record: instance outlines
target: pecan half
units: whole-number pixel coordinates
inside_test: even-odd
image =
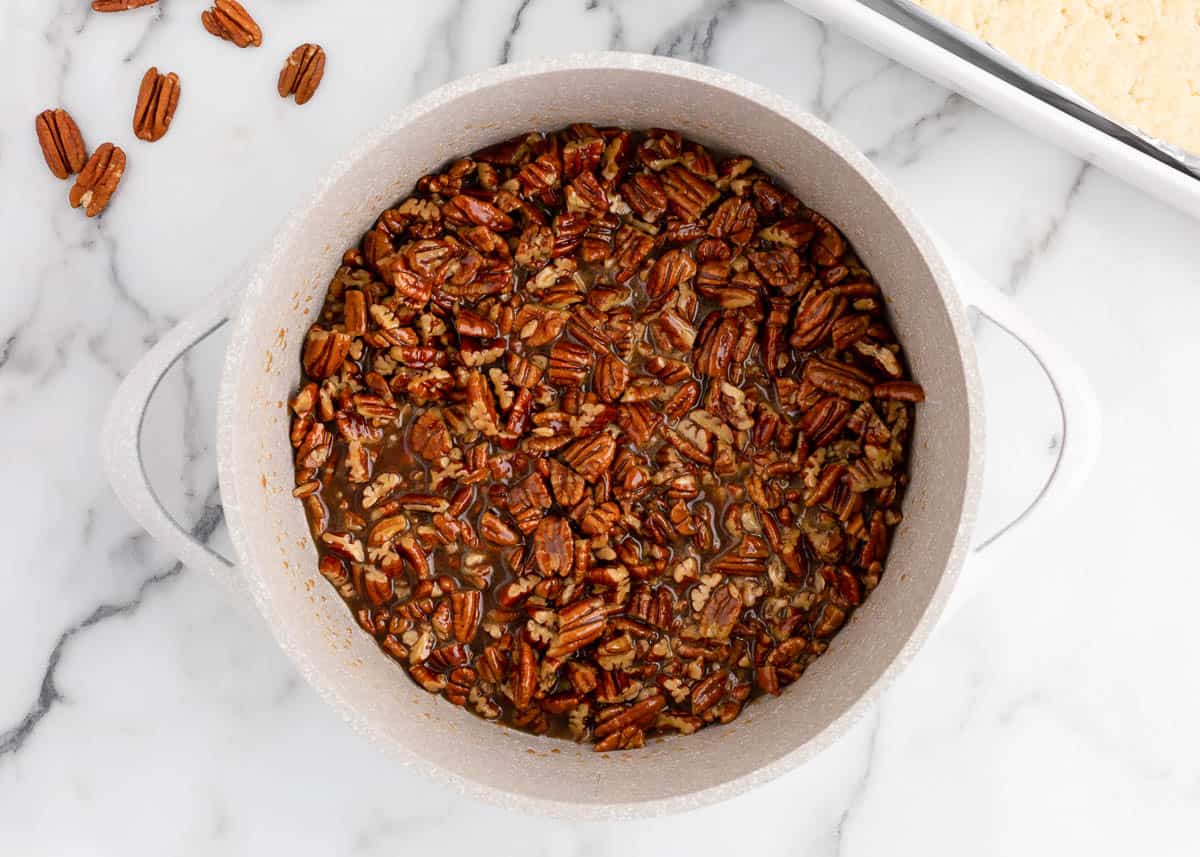
[[[105,13],[125,11],[155,4],[159,0],[92,0],[91,7],[93,11]]]
[[[652,299],[656,299],[678,289],[680,285],[694,278],[697,272],[697,266],[693,257],[685,249],[675,249],[665,253],[655,261],[646,284],[646,294]]]
[[[517,545],[520,541],[520,537],[517,532],[510,527],[494,513],[488,511],[481,519],[480,523],[481,535],[493,544],[500,546],[510,546]]]
[[[315,326],[310,329],[305,341],[302,360],[305,371],[311,377],[319,380],[329,377],[339,370],[349,352],[353,339],[345,333]]]
[[[47,166],[58,179],[65,179],[83,169],[87,160],[86,148],[78,127],[67,111],[60,109],[46,110],[36,116],[35,127],[38,139]]]
[[[691,698],[691,712],[695,715],[702,714],[721,700],[725,693],[725,687],[729,674],[724,670],[718,670],[701,681],[692,689]]]
[[[702,636],[721,641],[727,640],[739,618],[743,604],[739,590],[732,584],[727,584],[713,592],[705,604],[700,620],[699,627]]]
[[[551,381],[556,384],[578,385],[583,383],[590,373],[595,357],[592,350],[574,342],[564,340],[557,343],[550,352],[548,374]]]
[[[556,459],[552,459],[549,464],[551,485],[557,502],[566,507],[572,507],[580,501],[586,488],[586,482],[583,476],[560,462]]]
[[[872,397],[872,388],[869,382],[848,366],[814,357],[805,366],[804,377],[819,389],[838,396],[856,401],[863,401]]]
[[[593,749],[597,752],[607,752],[615,750],[632,749],[637,749],[645,746],[645,731],[637,726],[631,726],[607,736],[596,743]]]
[[[150,67],[145,74],[138,92],[133,118],[133,128],[136,136],[140,139],[153,142],[162,138],[167,132],[177,107],[180,95],[180,84],[178,75],[173,72],[164,75],[159,73],[156,67]]]
[[[719,198],[719,191],[713,185],[681,166],[674,165],[669,167],[663,172],[662,177],[665,195],[673,211],[686,222],[694,221],[703,213],[705,209]]]
[[[532,557],[535,568],[541,575],[566,575],[570,573],[573,561],[573,544],[571,528],[567,521],[559,517],[551,516],[541,520],[533,534]]]
[[[105,209],[117,187],[125,170],[126,160],[124,151],[110,143],[103,143],[92,155],[78,175],[69,195],[70,204],[74,208],[84,207],[87,217],[94,217]]]
[[[918,403],[924,401],[924,391],[919,384],[908,381],[888,381],[874,385],[873,394],[876,398]]]
[[[536,688],[537,682],[538,661],[536,653],[532,646],[522,640],[519,645],[517,662],[515,674],[512,679],[512,701],[517,709],[523,709],[529,706]]]
[[[278,79],[277,88],[278,93],[283,99],[293,95],[296,105],[303,105],[311,99],[323,78],[326,56],[324,49],[319,44],[305,43],[294,49],[285,62]]]
[[[660,694],[654,694],[616,713],[598,725],[595,730],[595,738],[602,738],[627,729],[632,726],[648,726],[656,721],[658,713],[666,704],[666,698]]]
[[[757,216],[751,204],[743,199],[735,197],[724,201],[714,213],[708,226],[708,234],[717,238],[727,238],[737,245],[743,245],[749,242],[754,232],[757,222]]]
[[[201,18],[202,24],[209,33],[222,39],[234,43],[237,47],[262,46],[262,31],[255,20],[237,0],[216,0],[210,9],[202,11]]]
[[[454,638],[461,643],[470,643],[474,637],[482,615],[482,594],[477,590],[469,589],[455,591],[451,595],[453,618]]]
[[[668,200],[660,179],[654,173],[639,173],[621,186],[621,192],[624,199],[641,219],[649,223],[654,223],[666,212]]]
[[[605,353],[600,359],[596,367],[594,379],[594,386],[597,394],[603,401],[611,403],[618,401],[628,386],[631,378],[631,373],[626,363],[617,355],[610,353]]]
[[[608,615],[602,598],[595,597],[576,602],[560,611],[558,619],[558,632],[546,653],[547,657],[557,659],[564,658],[592,643],[603,635],[608,621]]]
[[[793,348],[800,350],[810,350],[819,346],[830,334],[834,324],[845,309],[846,300],[829,289],[821,292],[809,291],[801,301],[794,323],[790,343]]]
[[[611,467],[616,448],[615,438],[607,433],[601,433],[574,442],[565,448],[562,455],[564,461],[572,467],[589,482],[594,482]]]

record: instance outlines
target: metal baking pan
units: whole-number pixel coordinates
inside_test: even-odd
[[[949,88],[954,89],[984,107],[1087,160],[1193,216],[1200,217],[1200,178],[1151,147],[1132,144],[1116,125],[1097,115],[1087,122],[1069,105],[1045,94],[1041,98],[1008,70],[977,56],[972,59],[969,45],[909,14],[889,0],[787,0],[791,4]]]

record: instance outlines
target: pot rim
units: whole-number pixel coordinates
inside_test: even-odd
[[[383,746],[404,765],[483,802],[528,813],[583,820],[661,816],[709,805],[740,795],[795,768],[819,754],[853,726],[914,657],[935,626],[953,590],[970,547],[983,477],[984,439],[982,388],[966,311],[934,243],[888,179],[839,132],[779,94],[733,74],[683,60],[633,53],[598,51],[550,57],[490,68],[445,84],[390,116],[326,169],[311,195],[295,208],[252,267],[238,310],[231,319],[232,334],[226,353],[218,399],[218,475],[226,522],[242,574],[258,608],[279,644],[323,701],[337,711],[356,732]],[[585,69],[639,71],[668,76],[723,89],[777,113],[826,144],[866,179],[896,216],[933,274],[934,285],[944,304],[965,378],[969,443],[964,492],[955,535],[946,566],[921,617],[895,657],[861,696],[818,734],[767,765],[719,785],[654,800],[602,803],[551,800],[506,790],[445,769],[383,735],[361,711],[325,680],[305,650],[294,642],[280,612],[255,574],[247,574],[248,538],[242,528],[234,469],[232,410],[239,367],[250,352],[249,327],[241,308],[260,300],[291,235],[349,170],[383,141],[421,117],[466,94],[530,76]]]

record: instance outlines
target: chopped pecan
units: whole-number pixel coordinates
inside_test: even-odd
[[[771,665],[765,665],[755,669],[755,680],[758,687],[765,693],[778,696],[781,690],[777,668]]]
[[[649,405],[643,402],[636,402],[622,405],[618,408],[617,420],[618,424],[626,434],[638,444],[645,444],[654,435],[662,421],[662,416]]]
[[[400,486],[400,478],[398,474],[385,472],[377,475],[372,483],[364,489],[362,503],[363,509],[371,509],[384,500]]]
[[[458,667],[450,672],[444,694],[449,701],[456,705],[465,705],[477,679],[477,671],[468,667]]]
[[[535,358],[527,357],[509,352],[506,369],[512,383],[519,387],[526,388],[533,388],[537,386],[546,368],[544,363]],[[543,362],[546,358],[540,358]]]
[[[624,633],[616,637],[606,640],[597,646],[596,662],[602,669],[610,671],[626,668],[631,665],[636,655],[636,646],[628,633]]]
[[[830,603],[825,605],[820,618],[814,626],[813,635],[819,639],[825,639],[832,636],[843,624],[847,614],[844,610]]]
[[[856,344],[859,339],[866,334],[870,326],[870,317],[861,314],[843,316],[835,321],[831,330],[833,347],[838,351],[842,351]]]
[[[897,353],[888,347],[867,339],[859,339],[853,343],[854,350],[888,375],[896,379],[903,375],[903,369],[900,363]]]
[[[858,606],[862,600],[862,590],[861,583],[845,566],[823,565],[817,570],[828,586],[833,588],[844,603],[850,606]]]
[[[815,556],[824,562],[835,563],[840,561],[846,540],[844,531],[836,517],[820,508],[808,509],[801,520],[800,526]]]
[[[691,410],[699,400],[701,389],[698,382],[690,380],[680,387],[664,407],[663,413],[668,420],[676,421]]]
[[[360,563],[364,561],[364,551],[363,544],[353,534],[338,532],[327,532],[322,534],[321,539],[327,550],[345,559]]]

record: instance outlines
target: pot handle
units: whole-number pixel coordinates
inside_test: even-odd
[[[243,577],[235,572],[234,562],[213,550],[172,517],[155,493],[147,478],[140,448],[140,441],[147,407],[164,376],[185,353],[227,322],[237,304],[244,286],[244,279],[239,277],[207,298],[202,307],[172,329],[142,357],[120,384],[106,414],[101,436],[102,458],[107,477],[116,495],[131,515],[152,537],[186,565],[203,569],[223,582],[244,603],[249,603],[249,594]]]
[[[979,556],[1004,536],[1039,516],[1045,519],[1064,509],[1078,494],[1093,467],[1100,448],[1102,423],[1100,407],[1089,379],[1078,363],[1018,307],[1012,299],[997,289],[968,265],[943,251],[942,255],[965,304],[972,307],[1025,348],[1035,360],[1047,378],[1058,404],[1062,425],[1056,462],[1039,491],[1021,512],[998,530],[976,541],[971,550],[971,557]],[[972,574],[969,566],[951,602],[954,607],[965,601],[986,575]]]

